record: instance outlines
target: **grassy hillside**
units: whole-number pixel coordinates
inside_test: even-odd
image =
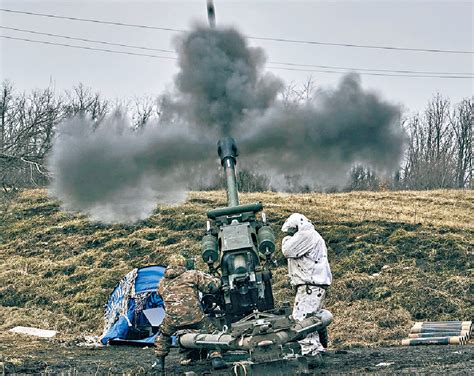
[[[280,242],[282,234],[279,230],[285,218],[293,212],[302,212],[311,219],[327,242],[334,280],[326,305],[336,317],[330,329],[333,347],[394,344],[406,335],[413,320],[472,319],[474,311],[473,297],[474,191],[431,191],[427,192],[364,192],[337,194],[303,194],[293,195],[270,193],[240,195],[243,203],[261,201]],[[17,195],[0,218],[0,331],[19,324],[57,330],[66,335],[74,335],[84,331],[100,334],[102,327],[102,309],[111,290],[122,276],[132,268],[152,264],[164,264],[171,253],[184,251],[199,257],[201,236],[205,227],[205,212],[211,208],[225,205],[225,192],[192,192],[185,204],[175,207],[158,207],[152,217],[135,225],[107,225],[89,222],[86,218],[61,211],[58,203],[50,199],[45,190],[30,190]],[[286,279],[286,261],[277,250],[278,265],[274,273],[274,290],[277,301],[292,300],[293,294]]]

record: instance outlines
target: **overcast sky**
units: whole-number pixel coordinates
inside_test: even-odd
[[[232,25],[249,36],[341,43],[432,49],[473,50],[473,1],[467,1],[249,1],[230,1],[216,0],[217,25]],[[157,95],[170,85],[176,70],[176,61],[83,50],[0,38],[1,59],[0,78],[11,80],[19,91],[47,87],[52,80],[57,91],[68,89],[80,82],[109,98],[129,98],[146,95]],[[463,72],[473,75],[473,54],[454,54],[339,47],[257,40],[251,39],[250,44],[264,48],[270,61],[373,69],[406,70],[442,72]],[[31,0],[1,0],[1,8],[179,29],[189,29],[194,21],[207,22],[205,0],[181,1],[137,0],[133,1],[91,0],[63,0],[59,1]],[[130,28],[0,12],[0,25],[4,26],[90,39],[162,49],[172,49],[172,39],[176,32]],[[363,86],[375,90],[388,100],[402,104],[411,111],[420,111],[437,91],[455,102],[473,95],[473,79],[454,79],[374,76],[362,75]],[[340,78],[342,74],[278,70],[270,69],[288,83],[302,84],[311,75],[318,86],[332,87]],[[94,44],[0,29],[0,35],[163,56],[174,54]]]

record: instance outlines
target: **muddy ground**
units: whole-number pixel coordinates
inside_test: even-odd
[[[77,341],[67,341],[36,339],[22,336],[7,335],[0,338],[0,374],[50,374],[82,375],[123,374],[131,375],[144,374],[152,374],[156,373],[155,358],[152,348],[141,348],[124,346],[92,347],[79,346]],[[474,367],[474,345],[460,346],[387,347],[383,348],[365,348],[329,351],[324,357],[324,364],[312,371],[314,375],[345,374],[420,374],[470,375]],[[179,355],[175,349],[167,359],[167,375],[183,375],[185,371],[193,371],[200,375],[210,375],[206,362],[200,362],[192,366],[184,367],[178,365]]]

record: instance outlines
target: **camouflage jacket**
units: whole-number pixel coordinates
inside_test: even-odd
[[[162,298],[165,304],[165,308],[167,317],[175,322],[180,326],[190,325],[199,322],[205,317],[200,303],[199,292],[206,293],[212,293],[217,292],[220,286],[220,280],[200,271],[194,270],[186,270],[186,268],[179,266],[167,267],[164,277],[158,285],[158,293]]]

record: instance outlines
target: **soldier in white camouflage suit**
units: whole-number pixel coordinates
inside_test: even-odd
[[[199,292],[204,293],[216,293],[220,287],[220,280],[210,275],[200,271],[194,270],[187,270],[185,266],[185,258],[179,255],[173,255],[170,260],[164,276],[161,280],[158,286],[158,293],[164,301],[166,315],[160,327],[160,335],[157,336],[155,344],[156,348],[155,352],[158,357],[159,363],[159,371],[164,375],[164,366],[165,358],[168,354],[171,346],[171,336],[179,330],[187,329],[211,333],[217,330],[203,311],[199,298]],[[217,369],[222,368],[226,366],[219,351],[215,350],[210,352],[210,357],[213,367]]]
[[[295,319],[300,320],[304,319],[308,314],[317,312],[324,307],[323,302],[327,288],[333,282],[327,255],[327,249],[324,240],[311,223],[304,215],[297,213],[293,213],[285,222],[282,227],[282,231],[289,234],[283,238],[282,245],[282,251],[288,262],[288,268],[291,285],[296,289],[296,296],[292,314]],[[325,350],[320,340],[320,334],[317,332],[309,334],[305,339],[299,341],[303,355],[314,356]]]

